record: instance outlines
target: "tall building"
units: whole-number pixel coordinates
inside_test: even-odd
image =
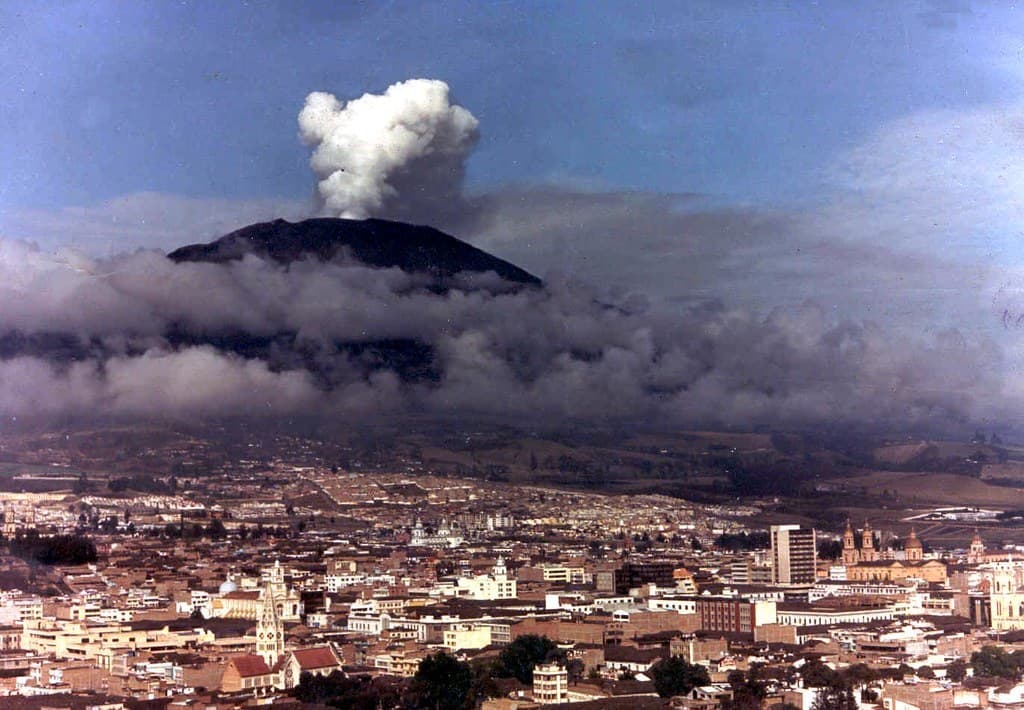
[[[816,538],[814,529],[804,530],[797,525],[779,525],[770,527],[773,568],[772,581],[777,584],[810,584],[816,580]]]

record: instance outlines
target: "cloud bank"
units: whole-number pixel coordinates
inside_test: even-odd
[[[819,307],[808,305],[760,317],[743,310],[708,305],[668,310],[649,307],[633,298],[610,305],[582,284],[556,280],[545,287],[498,292],[452,289],[444,294],[425,288],[423,278],[393,269],[373,269],[351,263],[296,262],[287,267],[252,257],[231,264],[173,263],[157,251],[96,260],[70,253],[51,255],[20,242],[0,241],[0,411],[5,416],[64,415],[149,417],[334,415],[385,416],[421,415],[528,425],[720,426],[809,425],[822,422],[870,425],[960,426],[985,413],[986,401],[1001,387],[992,367],[999,355],[950,331],[913,342],[895,342],[872,325],[830,321]],[[429,360],[429,377],[411,377],[349,343],[416,342]]]

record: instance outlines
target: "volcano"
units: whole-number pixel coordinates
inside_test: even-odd
[[[378,219],[356,220],[333,218],[315,218],[293,223],[281,219],[251,225],[230,233],[210,243],[185,246],[170,253],[169,258],[177,262],[198,262],[223,263],[240,259],[249,254],[287,264],[307,257],[328,261],[348,257],[375,268],[398,268],[406,272],[432,275],[442,288],[456,274],[477,274],[493,272],[507,282],[528,286],[541,286],[541,280],[520,268],[434,228]]]

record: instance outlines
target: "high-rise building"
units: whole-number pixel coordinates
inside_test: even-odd
[[[770,528],[773,568],[772,579],[775,584],[810,584],[816,581],[816,542],[815,531],[801,529],[799,525],[777,525]]]

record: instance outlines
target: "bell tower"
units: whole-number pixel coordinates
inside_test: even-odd
[[[846,522],[846,527],[842,539],[842,561],[845,566],[850,566],[855,565],[859,562],[860,556],[856,547],[856,543],[855,536],[849,516]]]
[[[860,560],[864,562],[871,562],[878,560],[878,552],[874,547],[874,543],[873,532],[869,522],[865,520],[865,525],[862,532],[860,556]]]

